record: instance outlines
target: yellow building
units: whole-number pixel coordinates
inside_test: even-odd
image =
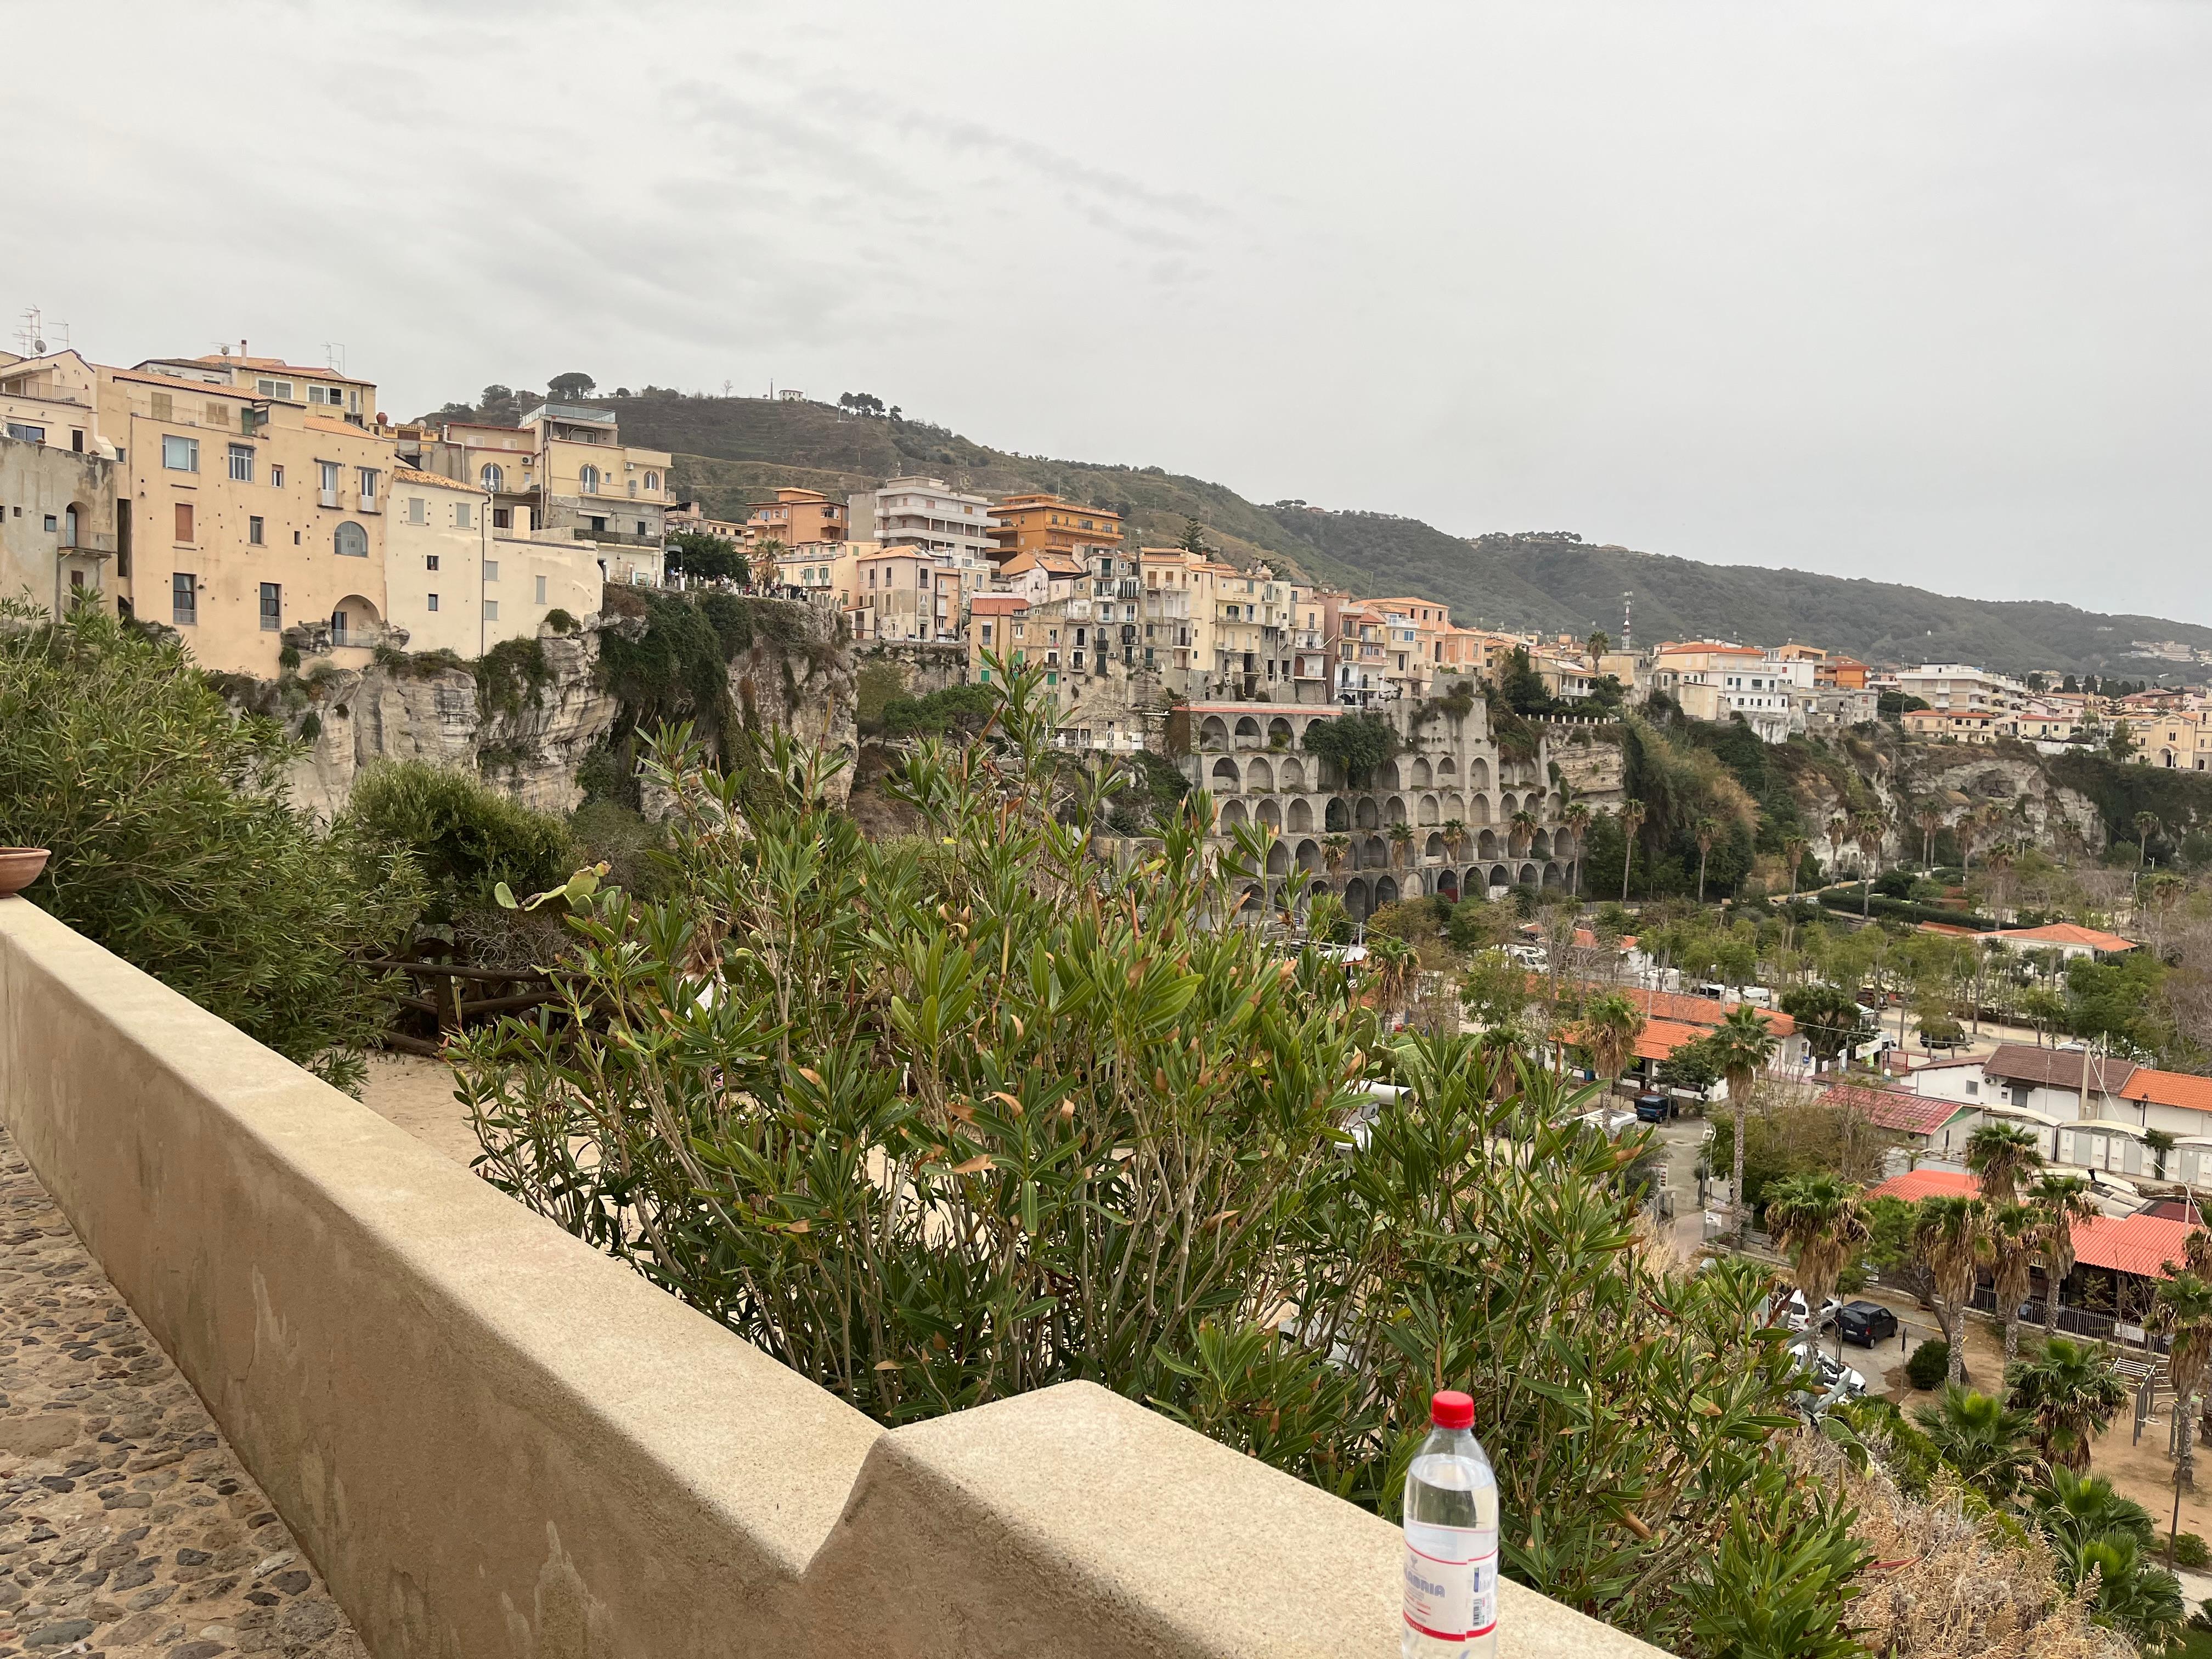
[[[332,368],[295,365],[276,358],[250,356],[242,340],[235,355],[228,350],[196,357],[146,360],[136,368],[247,391],[260,399],[297,405],[311,412],[366,429],[380,424],[375,384],[351,377]]]
[[[67,432],[50,426],[46,441],[0,437],[0,598],[27,601],[55,615],[89,597],[106,600],[106,575],[115,557],[116,464],[112,459],[67,448]]]
[[[878,550],[875,543],[840,543],[787,550],[776,558],[777,583],[807,592],[834,592],[840,610],[851,609],[858,556]]]
[[[408,649],[417,653],[445,649],[472,659],[507,634],[488,629],[484,611],[486,555],[491,538],[489,493],[442,475],[398,465],[393,471],[386,521],[386,608],[389,625],[406,631]]]
[[[116,586],[140,619],[177,626],[203,667],[274,677],[287,629],[299,629],[302,651],[335,650],[345,665],[360,665],[382,638],[386,493],[395,463],[392,441],[343,416],[161,368],[99,371],[99,429],[119,450]]]
[[[1002,562],[1020,551],[1068,553],[1089,563],[1095,552],[1118,550],[1124,537],[1120,514],[1109,509],[1079,506],[1052,494],[1033,493],[1002,497],[989,509],[995,524],[987,532],[1000,550],[996,556]]]
[[[534,410],[513,428],[474,422],[444,422],[434,431],[402,434],[401,453],[421,469],[477,483],[494,495],[494,529],[524,535],[537,530],[560,529],[611,544],[659,544],[666,532],[666,512],[672,501],[669,453],[622,443],[614,412],[586,405],[545,404]]]
[[[97,422],[97,372],[78,354],[71,349],[31,359],[0,352],[0,425],[8,437],[76,453],[113,457],[112,445],[103,446]]]

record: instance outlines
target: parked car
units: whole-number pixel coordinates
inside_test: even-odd
[[[1793,1403],[1809,1417],[1816,1417],[1842,1400],[1863,1397],[1867,1391],[1863,1375],[1823,1353],[1812,1337],[1804,1336],[1791,1344],[1790,1350],[1803,1376],[1805,1386],[1793,1394]]]
[[[1839,1333],[1843,1340],[1870,1348],[1877,1342],[1897,1335],[1899,1327],[1895,1312],[1882,1304],[1863,1300],[1856,1300],[1842,1307],[1836,1316]]]
[[[1802,1291],[1793,1291],[1787,1299],[1779,1304],[1769,1315],[1775,1322],[1791,1331],[1802,1333],[1807,1331],[1810,1323],[1813,1328],[1825,1330],[1837,1319],[1841,1305],[1838,1298],[1832,1297],[1823,1302],[1817,1323],[1808,1322],[1806,1302]]]
[[[1675,1102],[1665,1094],[1652,1092],[1638,1095],[1635,1103],[1635,1115],[1639,1122],[1663,1123],[1678,1115],[1679,1110]]]

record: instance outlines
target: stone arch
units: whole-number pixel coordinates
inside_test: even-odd
[[[1438,760],[1435,772],[1435,779],[1439,786],[1447,785],[1456,781],[1458,775],[1457,763],[1452,756],[1446,754]]]
[[[1241,800],[1232,799],[1224,802],[1220,806],[1218,817],[1218,827],[1224,832],[1248,823],[1249,817],[1246,808]]]
[[[1375,884],[1375,898],[1377,908],[1397,901],[1400,896],[1398,883],[1388,874],[1377,878]]]
[[[1510,823],[1516,811],[1519,810],[1516,796],[1510,792],[1500,794],[1498,811],[1498,822]]]
[[[1273,787],[1273,770],[1265,758],[1255,756],[1246,765],[1246,787],[1252,793],[1271,793]]]
[[[1267,736],[1271,746],[1287,747],[1294,738],[1290,721],[1280,716],[1276,716],[1269,722]]]
[[[1521,866],[1518,879],[1519,884],[1532,886],[1539,884],[1540,876],[1536,866],[1525,863]]]
[[[1548,862],[1544,866],[1541,881],[1545,888],[1557,888],[1565,884],[1562,866],[1558,862]]]
[[[1260,802],[1255,811],[1255,822],[1266,825],[1279,833],[1282,827],[1281,815],[1278,803],[1270,798]]]
[[[1486,860],[1495,858],[1498,851],[1498,839],[1494,830],[1486,829],[1480,831],[1476,839],[1478,855]]]
[[[1488,884],[1493,887],[1506,887],[1512,884],[1510,874],[1507,867],[1502,864],[1492,866]]]
[[[1248,715],[1238,718],[1233,732],[1235,745],[1239,748],[1258,747],[1263,740],[1261,726],[1254,717]]]
[[[1413,762],[1409,780],[1410,787],[1417,790],[1425,789],[1433,786],[1434,775],[1431,763],[1425,757],[1417,756]]]
[[[1265,872],[1272,878],[1288,874],[1291,868],[1291,854],[1286,843],[1277,838],[1270,845],[1265,860]]]
[[[1310,803],[1304,797],[1297,797],[1291,801],[1286,819],[1286,826],[1291,832],[1310,831],[1313,827],[1313,812]]]
[[[1363,830],[1379,828],[1381,822],[1380,812],[1374,796],[1364,795],[1358,799],[1354,816],[1357,826]]]
[[[1437,878],[1437,890],[1439,895],[1448,897],[1456,902],[1460,890],[1459,878],[1456,872],[1448,867],[1441,872]]]
[[[1211,787],[1216,794],[1233,794],[1240,790],[1240,775],[1236,763],[1224,757],[1213,763],[1211,775]]]
[[[1432,825],[1440,823],[1441,819],[1438,800],[1435,794],[1430,793],[1420,797],[1417,805],[1416,822],[1422,825]]]
[[[1379,793],[1395,792],[1401,787],[1398,766],[1395,760],[1385,761],[1378,769],[1373,781],[1373,787]]]
[[[1219,715],[1207,715],[1202,722],[1200,730],[1200,746],[1204,749],[1225,748],[1229,746],[1230,736],[1227,724]]]
[[[1309,837],[1297,842],[1294,855],[1297,867],[1302,871],[1316,872],[1322,868],[1323,860],[1318,842]]]
[[[1444,840],[1441,833],[1431,833],[1425,844],[1424,856],[1431,860],[1442,860],[1445,855]]]
[[[1392,823],[1401,823],[1408,822],[1407,808],[1402,796],[1393,795],[1388,803],[1385,811],[1388,821]]]
[[[1387,843],[1381,836],[1369,836],[1362,844],[1360,863],[1363,868],[1386,868],[1390,861]]]
[[[1371,907],[1369,888],[1364,878],[1354,877],[1345,883],[1342,898],[1347,915],[1354,922],[1363,921],[1370,912]]]
[[[1546,831],[1539,829],[1531,839],[1530,852],[1532,856],[1539,860],[1549,859],[1552,855],[1550,838]]]
[[[1348,805],[1342,798],[1332,796],[1327,802],[1324,812],[1324,829],[1329,832],[1347,831],[1352,826],[1352,816]]]
[[[1562,859],[1572,858],[1577,849],[1574,838],[1570,830],[1563,826],[1553,832],[1552,842],[1553,854]]]
[[[1465,795],[1462,792],[1454,791],[1445,798],[1444,805],[1446,817],[1458,818],[1464,823],[1467,820],[1468,807]]]
[[[1469,796],[1468,818],[1468,823],[1479,825],[1492,822],[1491,805],[1486,795],[1479,793]]]
[[[376,606],[362,594],[352,593],[337,602],[331,617],[331,643],[335,646],[374,646],[382,638],[382,623]]]
[[[1277,787],[1285,793],[1295,793],[1305,790],[1306,781],[1303,763],[1295,755],[1281,758],[1277,766]]]
[[[1480,757],[1471,759],[1468,766],[1468,782],[1470,788],[1479,791],[1487,791],[1492,786],[1491,770],[1487,762]]]

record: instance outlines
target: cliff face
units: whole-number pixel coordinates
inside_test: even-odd
[[[585,798],[577,774],[589,754],[636,725],[640,711],[627,707],[602,670],[602,641],[610,630],[634,641],[646,637],[649,624],[637,617],[592,617],[575,635],[544,635],[531,652],[459,668],[410,658],[348,672],[321,665],[309,679],[258,684],[234,694],[235,700],[283,716],[310,741],[291,778],[294,803],[325,817],[343,811],[359,772],[378,760],[414,760],[471,770],[531,806],[562,814],[574,811]],[[834,787],[841,802],[857,749],[852,662],[833,614],[793,605],[785,627],[759,635],[726,663],[730,708],[764,725],[784,726],[806,742],[843,752],[849,764]]]

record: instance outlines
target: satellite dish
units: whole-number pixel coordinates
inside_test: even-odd
[[[44,355],[47,350],[47,343],[43,338],[33,338],[33,344],[34,356]]]

